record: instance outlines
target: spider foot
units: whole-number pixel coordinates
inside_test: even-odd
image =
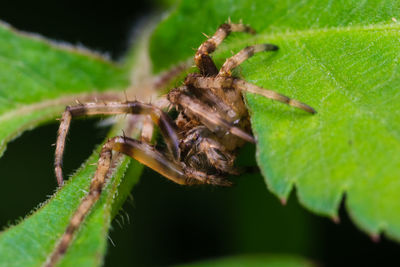
[[[185,184],[189,185],[210,184],[211,185],[228,187],[233,185],[233,183],[226,178],[226,177],[214,175],[210,175],[206,173],[192,168],[186,167],[185,170],[186,179]]]
[[[215,185],[218,186],[229,187],[233,185],[233,183],[226,178],[222,177],[212,177],[210,176],[207,181],[207,184]]]

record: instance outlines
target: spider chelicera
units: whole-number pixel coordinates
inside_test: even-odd
[[[251,92],[301,109],[312,114],[316,113],[314,109],[307,105],[271,90],[264,89],[240,79],[232,77],[231,71],[255,53],[265,51],[275,51],[279,48],[272,44],[259,44],[246,47],[235,55],[227,59],[218,71],[210,55],[231,32],[245,32],[253,34],[254,30],[247,25],[241,24],[226,23],[221,25],[214,35],[201,44],[196,53],[194,59],[196,65],[200,72],[189,74],[186,78],[183,85],[170,91],[166,97],[171,105],[180,113],[174,121],[161,109],[153,105],[137,101],[80,104],[75,106],[68,106],[62,116],[57,138],[55,157],[55,171],[58,184],[63,185],[62,166],[62,159],[66,138],[72,118],[85,115],[98,115],[135,114],[149,116],[154,124],[158,126],[167,146],[166,151],[159,151],[151,144],[124,136],[119,136],[109,139],[102,148],[96,171],[91,183],[89,193],[83,200],[73,216],[65,233],[61,238],[47,264],[52,267],[66,251],[76,231],[90,209],[100,196],[106,180],[106,176],[112,160],[112,151],[118,151],[135,159],[176,183],[184,185],[203,184],[209,184],[221,186],[228,186],[232,183],[225,177],[229,174],[237,174],[234,164],[237,149],[247,142],[256,143],[251,133],[249,116],[243,98],[242,92]]]

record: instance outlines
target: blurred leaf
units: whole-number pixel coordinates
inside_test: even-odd
[[[240,75],[250,82],[266,88],[270,88],[311,105],[319,112],[313,116],[259,96],[246,94],[254,132],[258,140],[257,159],[269,189],[285,202],[295,184],[300,202],[314,212],[337,219],[338,208],[345,192],[347,209],[358,226],[374,236],[384,231],[393,239],[400,240],[400,214],[394,211],[400,210],[399,192],[400,188],[400,141],[399,99],[400,77],[398,59],[400,26],[396,18],[400,12],[400,3],[387,0],[349,1],[319,1],[315,0],[299,1],[243,1],[221,0],[196,2],[183,0],[178,9],[156,29],[151,46],[152,58],[158,71],[192,56],[194,51],[205,39],[201,32],[211,35],[229,16],[234,23],[241,19],[256,29],[259,34],[252,36],[235,33],[218,49],[214,57],[220,66],[224,59],[247,45],[266,42],[277,44],[280,48],[279,52],[258,54],[240,66]]]
[[[265,266],[272,267],[276,266],[278,267],[282,266],[289,267],[307,267],[316,266],[313,263],[302,258],[290,255],[243,255],[239,256],[234,256],[223,258],[217,259],[213,259],[197,262],[187,264],[177,265],[180,267],[204,267],[208,266],[221,267],[234,267],[245,266],[250,267]]]

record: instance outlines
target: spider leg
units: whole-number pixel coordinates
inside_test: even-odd
[[[65,142],[69,129],[72,117],[75,117],[87,115],[102,115],[130,114],[149,115],[154,124],[158,125],[170,152],[176,161],[179,161],[180,156],[179,141],[177,134],[175,130],[174,123],[162,110],[152,105],[142,103],[137,101],[132,102],[118,103],[119,102],[101,103],[90,103],[73,106],[67,106],[62,116],[57,138],[55,154],[55,170],[57,181],[59,185],[63,185],[62,166],[62,159],[65,147]]]
[[[91,181],[90,189],[88,194],[84,198],[71,218],[68,226],[52,253],[48,259],[45,264],[46,267],[52,267],[56,265],[60,259],[65,254],[73,239],[75,233],[79,227],[90,210],[100,197],[102,190],[103,190],[107,174],[111,164],[112,152],[104,146],[101,152],[96,171]]]
[[[286,96],[276,92],[275,91],[262,88],[255,85],[239,79],[234,79],[233,84],[233,88],[239,90],[261,95],[268,98],[278,101],[303,110],[312,114],[316,114],[317,113],[315,109],[306,104],[295,99],[292,99]]]
[[[199,119],[205,126],[213,132],[222,132],[220,131],[228,132],[248,142],[255,143],[254,137],[243,130],[239,128],[234,126],[223,118],[211,108],[205,104],[200,102],[198,99],[188,94],[186,85],[177,89],[173,89],[168,95],[168,98],[172,104],[174,104],[180,108],[180,110],[185,110],[185,114]],[[214,79],[213,77],[210,78]]]
[[[243,80],[229,77],[204,77],[192,75],[188,77],[187,82],[198,88],[220,88],[224,90],[230,90],[233,88],[237,90],[248,92],[260,95],[289,105],[303,110],[312,114],[318,113],[314,109],[306,104],[294,99],[292,99],[275,91],[262,88],[255,85],[247,82]]]
[[[209,55],[214,51],[231,32],[245,32],[253,34],[256,32],[252,28],[246,25],[239,23],[240,24],[226,23],[220,26],[212,37],[207,40],[201,44],[196,53],[194,58],[196,65],[199,69],[201,74],[207,76],[214,76],[218,74],[218,70],[214,63]]]
[[[131,138],[118,136],[111,139],[106,144],[104,149],[114,150],[122,153],[135,159],[174,182],[183,185],[206,184],[210,184],[226,186],[231,184],[226,179],[213,175],[209,175],[186,166],[170,160],[152,146],[148,144]]]
[[[171,160],[166,157],[152,146],[146,143],[132,138],[126,137],[117,136],[109,140],[106,144],[104,150],[113,150],[122,153],[135,159],[176,183],[183,185],[187,184],[185,183],[186,176],[184,171],[179,163]]]
[[[255,45],[249,46],[243,49],[233,56],[227,59],[223,65],[222,66],[218,74],[218,76],[230,77],[231,75],[231,71],[238,66],[243,62],[255,54],[255,53],[267,51],[275,51],[279,49],[278,46],[271,44],[259,44]]]
[[[151,168],[176,183],[183,185],[188,185],[205,183],[223,185],[228,185],[228,182],[223,181],[222,178],[209,178],[206,176],[201,176],[194,171],[190,170],[186,171],[181,165],[169,159],[163,155],[152,146],[146,143],[128,137],[118,136],[108,140],[104,145],[101,151],[96,171],[91,181],[90,187],[88,195],[84,198],[75,212],[72,216],[69,225],[64,233],[46,264],[47,267],[54,266],[66,252],[71,243],[75,233],[93,206],[100,197],[105,184],[108,172],[112,163],[112,151],[120,152],[137,160],[143,164]],[[185,175],[187,171],[189,176]]]
[[[187,176],[186,181],[187,185],[192,185],[207,184],[219,186],[223,186],[227,187],[232,186],[232,182],[223,177],[222,177],[215,175],[211,175],[201,171],[194,169],[195,168],[186,167],[185,170]]]
[[[187,85],[187,89],[190,95],[194,95],[200,102],[205,104],[213,109],[213,110],[221,115],[224,115],[224,119],[228,121],[234,121],[240,118],[240,114],[237,113],[236,110],[232,109],[232,106],[225,102],[220,100],[225,98],[222,90],[215,90],[215,88],[202,88],[191,86],[190,82],[186,82],[191,80],[191,76],[196,75],[201,75],[199,74],[189,74],[186,78],[185,83]],[[234,109],[237,106],[235,105]],[[231,101],[234,102],[236,101]]]

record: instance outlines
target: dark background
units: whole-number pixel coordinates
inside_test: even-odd
[[[150,170],[146,169],[139,184],[132,191],[133,198],[125,204],[123,210],[114,221],[110,236],[115,246],[110,243],[106,259],[106,266],[133,265],[137,266],[166,265],[192,261],[208,258],[248,253],[288,253],[300,255],[325,265],[376,265],[396,261],[400,246],[381,237],[380,242],[373,242],[371,238],[357,229],[350,221],[342,206],[340,213],[340,224],[335,224],[331,220],[313,215],[300,206],[293,192],[286,206],[268,192],[261,176],[254,167],[248,176],[233,178],[236,184],[233,188],[183,187],[173,184]],[[83,3],[76,1],[14,1],[0,1],[0,19],[9,23],[20,30],[38,33],[50,38],[84,45],[88,48],[107,53],[116,60],[122,57],[127,48],[133,27],[149,14],[160,11],[159,1],[130,1],[130,5],[122,1]],[[0,226],[5,227],[23,216],[52,194],[56,186],[53,171],[53,148],[51,144],[55,141],[58,125],[54,123],[25,133],[15,141],[10,143],[0,163]],[[66,152],[65,172],[70,173],[79,166],[91,152],[95,145],[101,142],[107,132],[107,128],[98,128],[96,119],[74,121]],[[246,146],[242,154],[254,154],[254,146]],[[249,166],[254,165],[254,159],[241,163]]]

